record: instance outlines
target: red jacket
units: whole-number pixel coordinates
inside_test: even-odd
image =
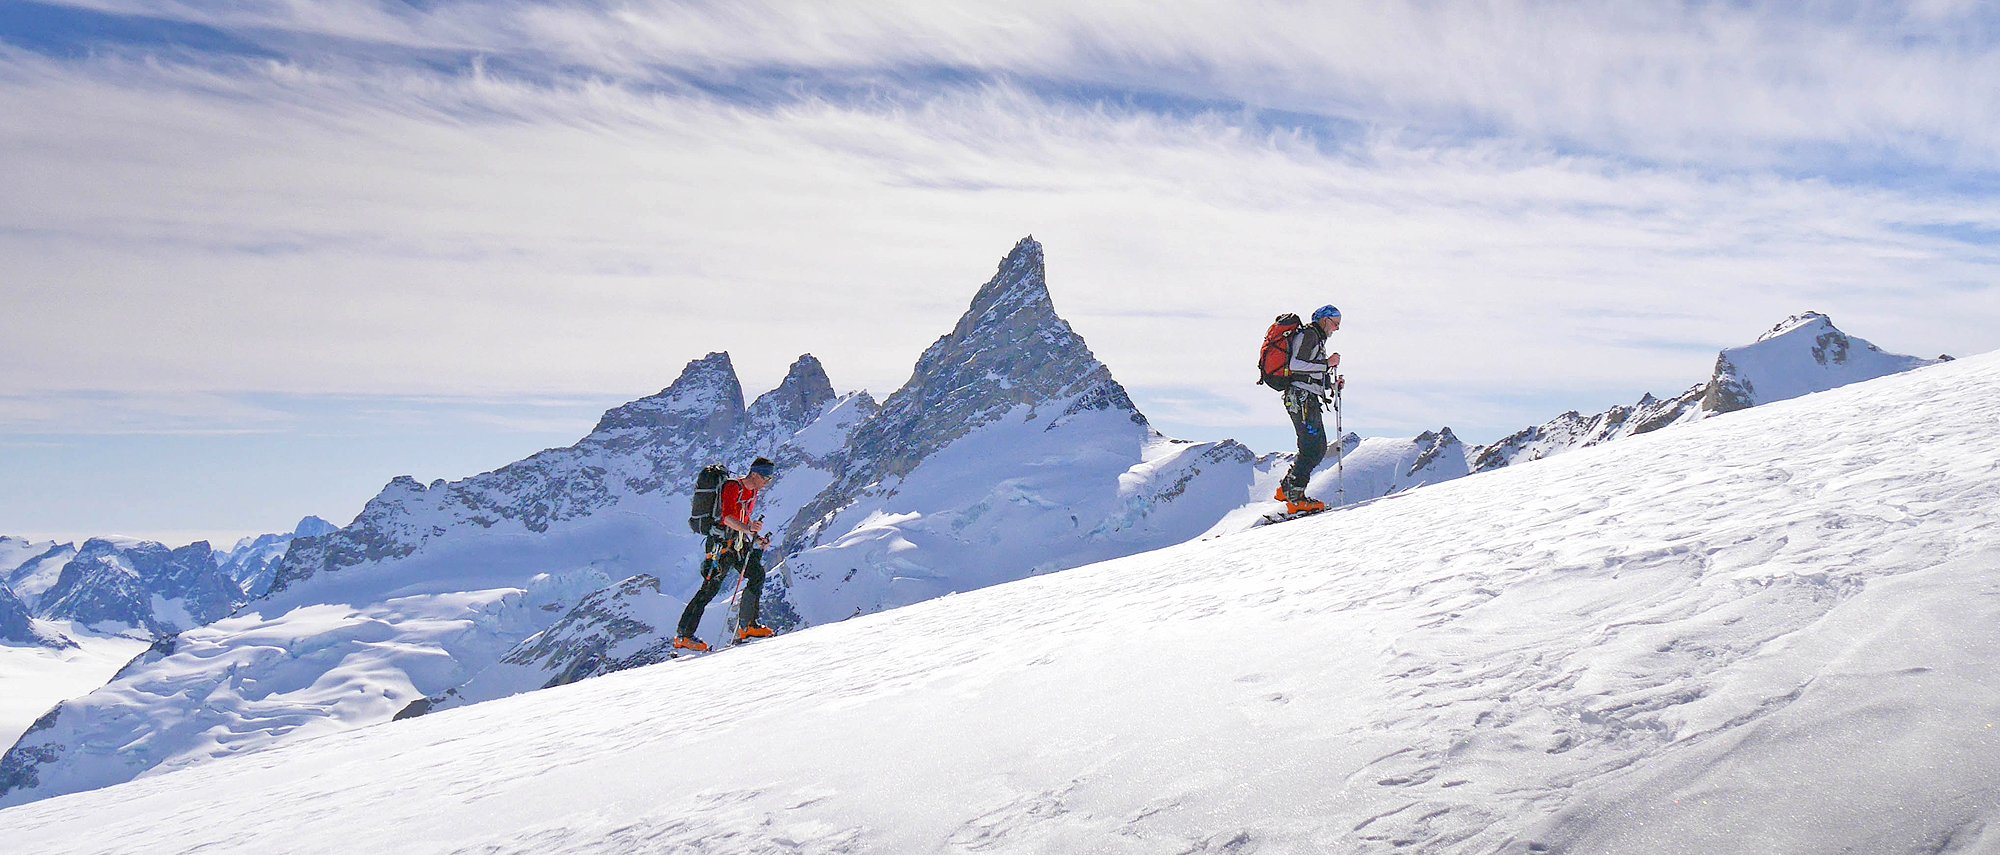
[[[759,491],[752,489],[738,479],[731,479],[725,483],[718,500],[716,511],[718,524],[723,520],[733,519],[747,527],[753,517]]]

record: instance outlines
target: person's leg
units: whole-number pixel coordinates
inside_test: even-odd
[[[1283,485],[1303,491],[1307,486],[1312,473],[1323,459],[1327,446],[1327,440],[1319,397],[1308,394],[1288,391],[1284,397],[1286,408],[1293,422],[1298,443],[1298,451],[1294,464],[1283,481]]]
[[[697,629],[706,607],[718,593],[722,583],[727,574],[715,561],[705,558],[702,565],[703,582],[684,610],[677,629],[677,637],[693,637]]]
[[[739,609],[739,627],[750,627],[758,624],[762,588],[765,580],[765,572],[762,561],[763,553],[762,549],[752,549],[743,570],[743,587]]]

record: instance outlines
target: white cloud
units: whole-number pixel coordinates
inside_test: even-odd
[[[1277,128],[1234,112],[1166,112],[1053,97],[1003,82],[884,91],[874,98],[795,97],[747,102],[585,76],[536,83],[496,71],[453,75],[384,65],[264,61],[184,63],[110,52],[81,64],[0,52],[0,113],[33,119],[0,128],[0,181],[16,191],[0,208],[9,313],[0,319],[0,391],[85,389],[434,394],[649,393],[702,352],[731,349],[755,395],[801,351],[822,355],[838,384],[885,393],[903,381],[917,352],[950,324],[1011,240],[1031,231],[1048,243],[1056,301],[1119,377],[1137,388],[1207,389],[1259,420],[1268,408],[1247,377],[1248,341],[1276,311],[1332,300],[1346,308],[1355,408],[1385,431],[1456,422],[1471,435],[1548,416],[1548,399],[1593,407],[1701,380],[1715,347],[1742,342],[1787,313],[1816,308],[1888,346],[1923,352],[1991,348],[1999,252],[1923,231],[1926,226],[2000,228],[1991,198],[1728,169],[1564,152],[1531,135],[1454,136],[1383,121],[1352,133]],[[1449,24],[1389,11],[1359,22],[1319,21],[1259,55],[1199,7],[1122,30],[1120,7],[982,23],[940,6],[843,18],[816,38],[754,38],[740,27],[803,27],[810,16],[775,8],[623,7],[605,17],[539,7],[479,24],[459,5],[417,18],[367,5],[182,6],[162,10],[241,26],[247,20],[406,45],[485,44],[568,27],[548,48],[599,42],[683,67],[917,62],[919,49],[993,68],[1190,65],[1220,80],[1262,61],[1281,71],[1260,86],[1303,87],[1323,73],[1337,95],[1368,41],[1434,28],[1432,47],[1472,38]],[[1437,82],[1382,80],[1374,98],[1434,105]],[[1505,3],[1479,14],[1504,46],[1537,37],[1501,26]],[[1711,9],[1710,38],[1747,24]],[[1320,38],[1359,39],[1353,52],[1312,50]],[[1415,74],[1419,59],[1387,61],[1380,75]],[[591,27],[608,19],[639,33],[612,38]],[[1666,34],[1652,52],[1678,57],[1680,35]],[[659,24],[674,15],[699,17],[690,30]]]

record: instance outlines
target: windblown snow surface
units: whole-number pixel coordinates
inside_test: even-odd
[[[749,647],[323,738],[0,811],[0,835],[10,852],[1229,852],[1920,853],[2000,850],[2000,371],[2000,353],[1941,365],[1429,487],[1397,499],[1042,576],[798,632]]]

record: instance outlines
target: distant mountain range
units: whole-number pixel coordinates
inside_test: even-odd
[[[907,383],[879,403],[864,392],[838,395],[818,359],[800,356],[779,386],[747,403],[727,353],[696,359],[663,391],[611,410],[579,441],[458,482],[393,479],[347,527],[302,525],[291,535],[245,541],[219,557],[203,543],[179,549],[93,540],[66,557],[48,582],[54,547],[3,576],[27,606],[143,628],[164,638],[97,693],[67,702],[36,723],[0,761],[0,806],[85,789],[295,739],[481,701],[660,661],[674,619],[695,587],[700,539],[683,524],[694,474],[709,461],[740,468],[759,453],[779,461],[779,477],[759,507],[782,539],[770,558],[785,560],[764,591],[767,623],[791,630],[1159,548],[1243,526],[1263,511],[1290,455],[1256,455],[1236,441],[1189,442],[1161,436],[1055,309],[1045,279],[1042,246],[1029,237],[1013,247],[956,325],[920,356]],[[1929,363],[1884,353],[1810,313],[1783,323],[1752,345],[1722,352],[1711,380],[1668,402],[1651,399],[1587,419],[1573,412],[1485,447],[1467,448],[1446,428],[1408,440],[1340,438],[1347,499],[1379,496]],[[729,606],[717,601],[703,626],[712,642]],[[1315,482],[1315,493],[1330,495],[1331,462]]]
[[[35,542],[0,535],[0,607],[0,617],[16,608],[43,624],[30,634],[45,644],[62,645],[67,642],[53,624],[67,621],[103,634],[147,635],[162,638],[220,619],[265,591],[276,561],[294,538],[331,532],[337,528],[316,517],[306,517],[293,532],[247,538],[225,551],[216,551],[203,541],[174,549],[157,542],[125,537],[95,537],[81,543]],[[9,630],[10,623],[0,618],[0,639],[28,643],[30,637]]]

